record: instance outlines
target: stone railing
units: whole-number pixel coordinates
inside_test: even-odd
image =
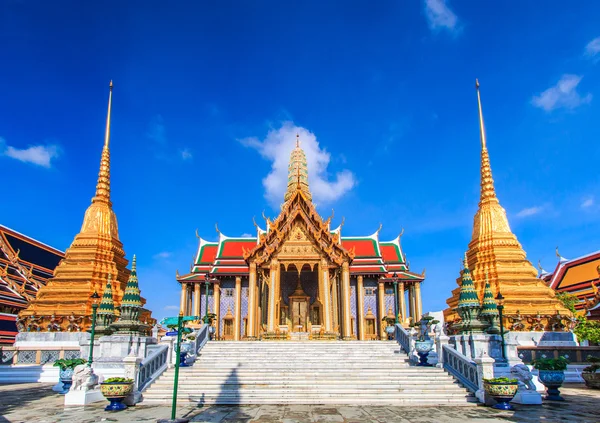
[[[600,358],[600,346],[518,346],[517,349],[519,358],[526,364],[530,364],[532,360],[543,358],[557,358],[561,356],[565,357],[570,363],[585,363],[589,355]]]
[[[60,347],[49,347],[46,349],[31,346],[33,347],[0,347],[1,352],[0,359],[0,365],[37,365],[52,364],[59,359],[69,359],[80,358],[80,350],[76,349]]]
[[[141,391],[167,369],[168,365],[167,361],[169,348],[168,345],[157,345],[159,346],[154,346],[148,356],[141,361],[139,365],[138,379],[137,382],[138,390]]]
[[[395,328],[395,338],[405,352],[410,355],[410,354],[414,349],[414,342],[413,338],[406,330],[402,325],[396,323]]]
[[[198,354],[199,352],[205,344],[209,341],[210,337],[209,329],[209,325],[205,324],[196,332],[195,345],[194,350],[195,354]]]
[[[448,345],[442,345],[442,355],[443,367],[468,389],[473,392],[477,392],[479,389],[480,382],[476,363],[450,346]]]

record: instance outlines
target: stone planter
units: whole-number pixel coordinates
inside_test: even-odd
[[[426,340],[422,341],[415,341],[415,349],[419,356],[419,362],[418,366],[431,366],[427,362],[427,360],[429,353],[433,348],[433,340]]]
[[[518,382],[490,382],[484,381],[484,389],[486,393],[494,399],[497,403],[492,407],[501,410],[511,410],[515,409],[510,404],[518,389]]]
[[[596,389],[600,389],[600,373],[598,372],[593,373],[587,372],[583,372],[581,375],[584,380],[587,387],[589,388]]]
[[[126,409],[127,406],[121,402],[132,392],[133,386],[132,382],[106,382],[101,384],[101,392],[104,396],[104,397],[110,401],[110,403],[105,409],[105,411],[120,411]]]
[[[193,351],[193,350],[195,343],[193,342],[186,342],[181,344],[180,351],[180,367],[187,367],[189,366],[185,361],[188,354]]]
[[[564,381],[565,377],[563,370],[539,370],[538,380],[547,388],[547,394],[544,398],[545,400],[556,401],[564,401],[564,398],[560,396],[559,388],[561,387]]]
[[[74,368],[68,368],[62,369],[62,367],[59,371],[59,379],[61,383],[62,381],[63,386],[63,390],[59,393],[62,394],[66,394],[68,393],[73,382],[72,379],[74,371]]]

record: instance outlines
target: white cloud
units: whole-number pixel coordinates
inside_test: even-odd
[[[583,77],[578,75],[568,74],[564,74],[555,86],[549,88],[539,95],[532,98],[532,104],[537,107],[541,108],[548,112],[560,108],[571,110],[583,104],[591,102],[593,96],[589,93],[582,96],[575,90]]]
[[[539,214],[543,209],[543,207],[541,206],[536,206],[532,207],[526,208],[518,212],[516,216],[519,217],[527,217]]]
[[[184,148],[186,149],[180,150],[180,155],[183,160],[189,160],[193,158],[193,156],[191,152],[188,148]]]
[[[446,29],[450,31],[457,30],[458,19],[456,15],[448,6],[446,0],[425,0],[425,12],[430,29],[435,30]]]
[[[163,310],[167,311],[171,310],[175,310],[178,311],[180,307],[177,305],[168,305],[163,307]]]
[[[166,259],[171,257],[172,255],[172,253],[167,251],[163,251],[163,252],[158,253],[153,256],[154,259]]]
[[[585,55],[590,58],[594,57],[600,53],[600,37],[598,37],[590,41],[586,46],[585,51]]]
[[[279,129],[271,129],[262,141],[255,137],[246,138],[239,141],[244,145],[258,151],[262,157],[272,162],[271,172],[262,180],[265,188],[265,197],[272,205],[277,206],[282,203],[287,186],[288,167],[290,155],[296,143],[296,134],[299,134],[299,138],[307,159],[309,186],[315,203],[329,203],[336,200],[353,188],[356,183],[354,176],[348,169],[337,172],[334,179],[330,179],[327,169],[331,159],[330,153],[320,147],[315,135],[305,128],[297,126],[292,122],[286,120]]]
[[[241,238],[251,238],[255,236],[256,235],[254,235],[247,233],[243,233],[241,236]]]
[[[586,209],[592,207],[594,204],[594,198],[592,197],[587,197],[581,204],[581,208]]]
[[[52,159],[57,158],[60,153],[59,147],[55,145],[44,145],[30,146],[25,149],[20,149],[6,144],[4,139],[0,137],[0,155],[12,158],[23,162],[35,164],[46,168],[50,168],[52,163]]]

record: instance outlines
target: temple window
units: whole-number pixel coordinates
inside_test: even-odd
[[[375,288],[371,287],[366,287],[365,290],[365,295],[370,296],[375,295]]]
[[[224,319],[224,327],[223,336],[226,337],[231,337],[234,335],[234,331],[233,326],[234,328],[234,323],[233,319]]]
[[[224,296],[227,297],[233,297],[234,295],[234,289],[232,288],[228,288],[224,289]]]
[[[385,294],[388,295],[394,295],[394,291],[393,288],[386,288],[385,290]]]

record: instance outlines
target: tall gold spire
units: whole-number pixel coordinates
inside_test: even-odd
[[[96,193],[85,213],[81,230],[75,237],[70,247],[66,250],[64,258],[55,270],[53,278],[49,280],[46,286],[42,287],[27,309],[19,313],[22,318],[29,319],[33,316],[44,319],[44,326],[53,316],[62,317],[62,330],[66,330],[69,321],[76,321],[80,331],[84,331],[90,326],[91,304],[90,296],[94,291],[103,294],[110,276],[115,308],[120,306],[131,271],[127,267],[128,262],[119,237],[116,217],[110,199],[110,159],[109,150],[112,92],[112,82],[110,83],[105,136],[102,153]],[[144,319],[151,319],[148,312],[144,311]]]
[[[486,140],[486,136],[483,116],[480,92],[479,88],[480,84],[476,78],[476,87],[478,103],[479,120],[481,147],[481,187],[480,202],[489,201],[498,201],[496,196],[490,163]]]
[[[299,133],[296,136],[296,147],[291,151],[290,160],[288,168],[288,175],[287,190],[284,197],[284,201],[288,201],[298,189],[302,191],[309,201],[312,201],[312,195],[311,195],[308,183],[308,177],[307,162],[305,153],[300,146]]]
[[[111,79],[109,86],[109,92],[108,107],[104,143],[101,156],[100,167],[96,189],[96,193],[92,201],[95,202],[101,202],[110,203],[110,153],[109,149],[110,135],[111,111],[112,95],[113,83]]]
[[[483,297],[486,281],[486,275],[489,275],[489,282],[494,295],[501,291],[505,299],[506,315],[514,314],[519,310],[523,315],[540,313],[550,315],[558,311],[563,315],[570,314],[555,297],[553,290],[537,277],[537,269],[527,260],[525,252],[510,228],[506,214],[496,195],[490,164],[478,81],[476,80],[481,148],[481,189],[479,206],[474,218],[472,237],[468,247],[466,265],[471,271],[475,287],[480,297]],[[444,311],[445,321],[451,321],[457,318],[456,309],[459,300],[460,288],[456,288],[447,302],[449,308]],[[457,282],[460,287],[461,281],[459,277]]]

